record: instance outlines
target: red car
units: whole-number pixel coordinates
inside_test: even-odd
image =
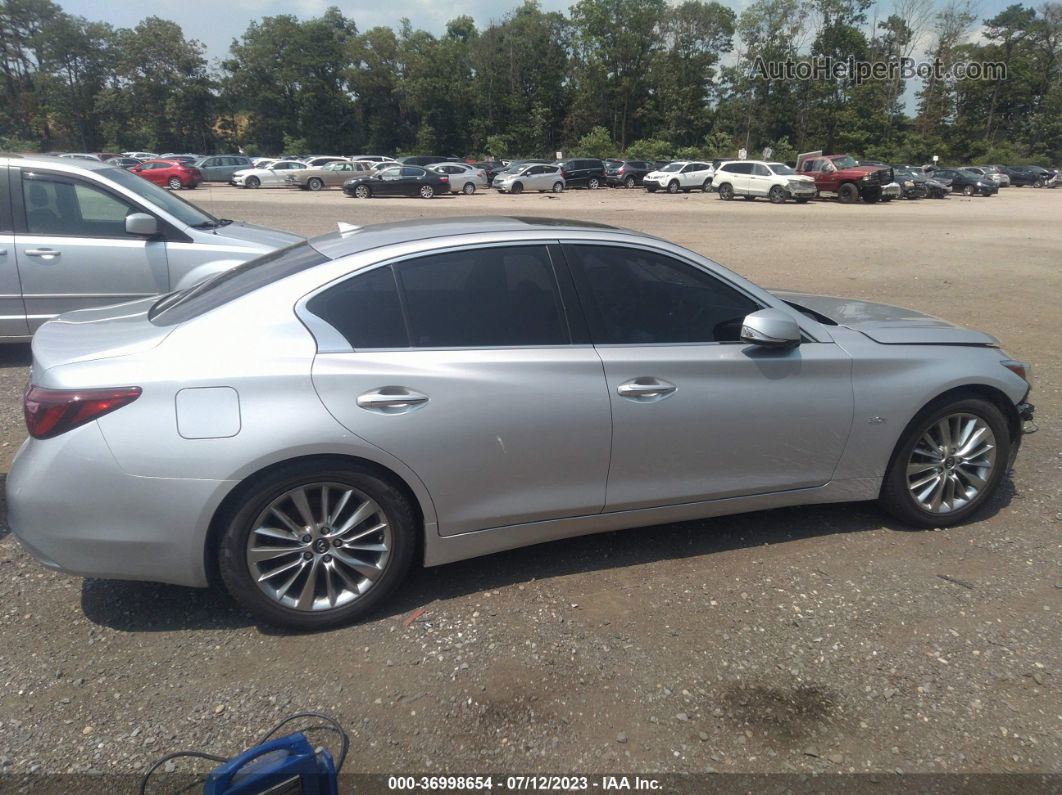
[[[199,169],[193,166],[177,160],[149,160],[132,168],[132,172],[158,185],[175,190],[183,188],[194,189],[204,180],[203,176]]]

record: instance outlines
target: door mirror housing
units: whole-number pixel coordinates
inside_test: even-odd
[[[801,340],[801,332],[796,320],[782,310],[770,308],[751,313],[744,318],[739,338],[744,342],[770,348],[790,348],[798,346]]]
[[[146,213],[132,213],[125,217],[125,229],[128,234],[133,235],[149,237],[154,236],[158,234],[158,223],[155,217]]]

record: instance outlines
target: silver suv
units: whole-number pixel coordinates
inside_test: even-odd
[[[0,342],[25,341],[44,321],[69,311],[123,302],[187,287],[206,277],[302,239],[299,235],[215,217],[134,173],[107,164],[45,156],[27,156],[0,154]]]

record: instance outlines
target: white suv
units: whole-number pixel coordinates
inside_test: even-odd
[[[660,189],[665,189],[668,193],[687,192],[697,189],[707,192],[711,190],[714,171],[710,163],[698,161],[674,161],[660,169],[651,172],[643,177],[643,185],[650,192],[654,192]]]
[[[816,196],[816,185],[812,178],[800,175],[784,163],[748,160],[727,162],[720,165],[714,176],[714,186],[721,199],[730,200],[739,195],[751,200],[760,197],[768,198],[772,203],[781,204],[791,197],[801,204]]]

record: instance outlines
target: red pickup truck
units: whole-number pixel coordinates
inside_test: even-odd
[[[892,169],[858,165],[857,160],[849,155],[824,155],[819,151],[799,155],[797,162],[797,173],[814,178],[819,196],[836,196],[841,203],[851,203],[861,198],[866,204],[881,201],[883,187],[893,181]]]

